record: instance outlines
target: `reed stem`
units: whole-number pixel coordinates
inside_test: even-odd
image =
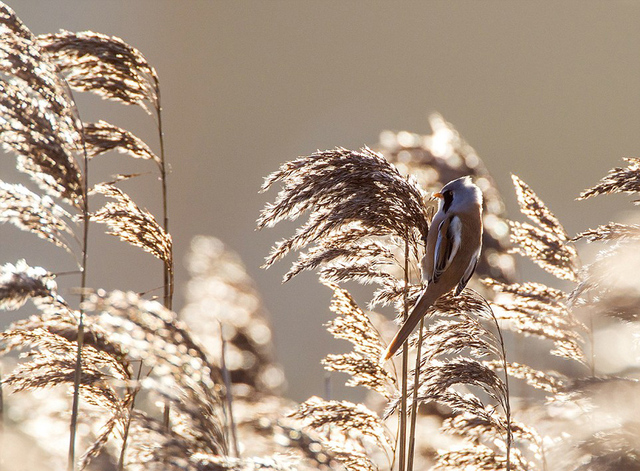
[[[402,348],[402,389],[401,398],[400,421],[400,446],[399,471],[405,471],[406,467],[406,444],[407,400],[408,363],[408,341],[404,341]],[[409,258],[409,253],[408,230],[405,233],[404,269],[403,320],[404,323],[408,316],[408,302],[407,298],[409,285],[409,276],[408,272]]]
[[[413,470],[415,446],[415,432],[417,419],[418,405],[419,375],[420,377],[421,350],[424,333],[424,318],[420,319],[419,335],[419,339],[417,347],[416,360],[414,372],[413,392],[411,412],[408,459],[407,470],[411,471]]]
[[[83,202],[82,206],[83,220],[83,242],[80,297],[77,341],[77,352],[75,369],[74,374],[74,383],[69,445],[67,469],[71,471],[75,468],[75,447],[76,441],[79,406],[80,385],[82,373],[82,351],[84,340],[84,310],[83,305],[86,293],[89,220],[88,187],[89,183],[88,164],[88,157],[84,135],[84,126],[81,120],[78,118],[80,124],[83,152]]]

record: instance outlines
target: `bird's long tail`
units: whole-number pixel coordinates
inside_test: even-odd
[[[423,293],[416,304],[408,317],[389,345],[384,355],[384,361],[385,361],[392,357],[407,339],[421,319],[426,315],[427,311],[436,300],[437,300],[441,293],[437,292],[434,290],[426,289]]]

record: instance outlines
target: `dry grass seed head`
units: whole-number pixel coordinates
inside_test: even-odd
[[[40,196],[32,192],[22,185],[18,184],[10,184],[0,181],[0,222],[8,222],[22,230],[33,233],[42,239],[46,240],[61,248],[70,251],[63,234],[74,236],[72,229],[65,220],[71,218],[70,214],[57,204],[48,196]]]
[[[328,354],[323,361],[325,368],[330,371],[340,371],[351,375],[351,379],[346,384],[350,386],[361,385],[379,393],[388,399],[397,393],[394,377],[381,365],[379,360],[385,348],[379,333],[367,315],[362,311],[348,292],[336,285],[326,284],[334,292],[330,308],[337,316],[327,324],[328,331],[336,338],[349,341],[353,346],[353,351],[345,354]]]
[[[462,448],[457,450],[440,452],[438,460],[432,471],[458,471],[464,469],[483,471],[498,471],[507,469],[507,464],[505,455],[483,445],[476,445]],[[510,465],[510,469],[514,471],[526,471],[530,469],[527,463],[520,457],[517,449],[512,449]]]
[[[79,208],[82,196],[82,179],[79,168],[73,154],[81,148],[74,102],[64,82],[58,75],[54,65],[49,62],[47,55],[42,53],[32,34],[6,5],[2,4],[0,8],[0,71],[3,75],[0,85],[0,132],[4,146],[18,154],[18,170],[26,173],[52,196],[59,196]]]
[[[568,378],[558,373],[547,372],[533,368],[525,364],[515,362],[511,362],[507,364],[509,376],[518,379],[524,380],[529,386],[546,392],[553,395],[563,390],[567,384]],[[504,371],[503,361],[495,361],[484,362],[485,365],[495,371]]]
[[[104,98],[118,101],[128,104],[137,104],[150,113],[146,101],[156,109],[159,105],[159,82],[155,69],[151,67],[139,51],[118,38],[89,31],[74,33],[66,30],[55,34],[40,35],[37,42],[64,75],[72,88],[82,91],[89,91],[97,94]]]
[[[545,270],[559,278],[575,282],[579,281],[578,272],[578,259],[576,251],[563,228],[557,219],[548,209],[537,195],[519,177],[512,175],[513,182],[518,196],[518,202],[522,213],[531,219],[537,226],[526,223],[521,223],[509,220],[511,231],[511,240],[514,245],[513,251],[529,258]]]
[[[225,431],[224,390],[221,372],[209,359],[202,347],[195,342],[185,325],[176,319],[175,315],[157,302],[143,300],[133,293],[124,293],[116,291],[111,293],[94,293],[87,298],[84,306],[87,313],[97,314],[96,323],[109,333],[112,341],[117,342],[126,350],[130,359],[143,360],[146,367],[153,368],[153,377],[145,379],[145,388],[152,390],[161,396],[173,401],[172,411],[176,426],[204,449],[217,452],[227,449]]]
[[[361,442],[362,437],[369,437],[381,450],[392,450],[392,444],[391,439],[387,434],[382,420],[378,415],[361,404],[356,404],[346,401],[325,401],[315,396],[300,405],[297,410],[289,416],[303,420],[305,425],[317,431],[324,430],[328,440],[333,442],[332,432],[335,428],[344,432],[344,439],[350,442],[355,447],[354,451],[365,451]]]
[[[134,158],[153,161],[160,165],[161,161],[149,147],[146,143],[128,131],[101,120],[95,123],[85,123],[83,128],[86,146],[89,157],[94,157],[113,150],[126,154]]]
[[[0,65],[0,69],[3,73],[11,76],[25,85],[20,88],[40,97],[45,101],[57,117],[56,121],[63,131],[77,137],[77,118],[75,114],[75,104],[65,82],[58,74],[55,65],[51,64],[48,57],[37,44],[36,38],[17,16],[13,10],[4,4],[0,4]]]
[[[48,194],[55,197],[61,197],[71,204],[79,208],[82,197],[82,178],[80,170],[72,152],[73,146],[63,139],[66,134],[59,126],[58,119],[45,101],[35,99],[19,87],[7,82],[0,82],[0,136],[5,147],[18,154],[17,170],[27,174]]]
[[[586,331],[586,327],[574,316],[566,303],[567,296],[562,292],[538,283],[530,283],[506,285],[493,280],[484,280],[485,284],[493,288],[496,292],[501,293],[493,304],[498,318],[509,323],[511,328],[517,332],[540,337],[554,342],[554,348],[550,353],[573,360],[584,364],[586,358],[582,348],[583,340],[580,331]]]
[[[108,234],[114,235],[126,242],[142,248],[156,257],[171,265],[173,261],[172,254],[172,238],[157,222],[151,213],[138,207],[124,192],[114,186],[106,184],[99,184],[92,188],[94,192],[102,194],[115,200],[106,204],[99,210],[90,216],[91,221],[106,224],[109,228]]]
[[[636,240],[640,239],[640,225],[634,224],[629,225],[611,222],[605,225],[601,225],[595,229],[590,229],[575,236],[572,240],[575,241],[585,239],[589,242],[604,241],[617,241]]]
[[[29,267],[24,260],[20,260],[15,265],[8,263],[4,265],[0,268],[0,309],[13,310],[20,308],[31,298],[57,298],[57,285],[54,280],[54,276],[41,267]]]
[[[583,200],[595,196],[613,193],[629,193],[631,194],[640,192],[640,159],[634,158],[625,158],[624,160],[629,163],[626,168],[617,167],[613,169],[593,187],[582,192],[578,199]]]
[[[323,240],[325,250],[332,247],[331,239],[336,236],[339,249],[344,248],[345,228],[354,223],[358,223],[353,229],[359,236],[366,232],[370,236],[394,236],[412,241],[413,245],[428,232],[426,209],[423,203],[424,194],[414,182],[401,176],[395,167],[378,154],[367,148],[357,151],[338,148],[329,151],[319,152],[287,163],[265,180],[263,192],[279,181],[283,186],[275,201],[264,208],[258,221],[258,228],[271,227],[285,219],[295,220],[305,211],[310,211],[309,219],[292,237],[277,244],[264,265],[269,266],[293,250],[298,250],[309,244]],[[340,267],[336,268],[337,278],[346,278],[350,267],[359,272],[356,277],[372,278],[371,270],[366,270],[365,265],[345,264],[345,272],[340,273]]]
[[[245,384],[255,391],[272,393],[281,390],[284,382],[284,375],[279,365],[275,363],[270,323],[261,299],[239,256],[214,237],[199,236],[193,239],[187,261],[187,265],[191,278],[187,286],[187,303],[181,312],[180,318],[189,326],[194,337],[203,345],[209,357],[217,366],[221,368],[222,333],[226,341],[225,355],[227,367],[231,375],[231,381],[234,385]]]

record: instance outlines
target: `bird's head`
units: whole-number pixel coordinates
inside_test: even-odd
[[[446,213],[450,211],[454,211],[463,212],[471,209],[475,206],[481,206],[483,201],[482,197],[482,193],[479,187],[472,182],[470,176],[466,176],[451,181],[444,186],[440,192],[433,195],[441,199],[440,206],[440,210]]]

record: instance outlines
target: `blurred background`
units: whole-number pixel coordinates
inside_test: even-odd
[[[570,234],[626,216],[620,212],[632,207],[618,196],[578,202],[573,199],[626,157],[640,155],[640,3],[575,1],[530,3],[495,1],[404,2],[194,1],[97,1],[17,0],[7,2],[34,33],[90,30],[119,37],[140,50],[160,75],[167,158],[172,168],[169,179],[170,225],[176,256],[176,310],[181,309],[187,276],[183,261],[192,238],[197,234],[215,235],[240,254],[271,314],[277,351],[289,384],[288,395],[297,400],[325,392],[325,375],[318,361],[328,352],[341,350],[322,327],[330,318],[328,290],[317,283],[314,274],[302,274],[283,286],[280,282],[292,259],[285,260],[266,272],[259,268],[273,242],[291,234],[295,226],[285,224],[256,233],[255,220],[264,204],[275,199],[275,192],[257,194],[263,178],[288,159],[337,146],[352,148],[377,145],[380,132],[386,129],[430,134],[427,116],[437,110],[476,150],[501,188],[511,218],[519,218],[510,176],[514,172],[529,184],[559,217]],[[88,275],[90,287],[147,291],[162,285],[161,265],[148,254],[100,233],[101,228],[92,227]],[[74,262],[62,251],[52,251],[51,246],[8,225],[0,227],[0,262],[14,262],[20,258],[53,271],[74,270]],[[103,119],[130,130],[158,150],[154,119],[139,109],[76,94],[83,121]],[[91,168],[91,182],[107,180],[115,173],[153,172],[152,165],[117,155],[98,157]],[[160,183],[154,173],[121,184],[140,206],[160,215]],[[14,171],[14,156],[5,154],[0,161],[1,179],[10,182],[26,181]],[[541,271],[523,263],[521,271],[527,279],[544,280]],[[3,324],[28,313],[4,313]],[[69,276],[69,286],[76,285],[77,276]]]

